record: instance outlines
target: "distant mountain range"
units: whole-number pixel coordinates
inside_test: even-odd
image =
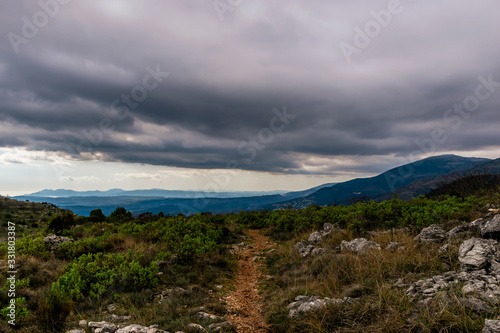
[[[99,208],[107,215],[120,206],[136,214],[147,212],[157,213],[162,212],[173,215],[181,213],[188,214],[206,211],[214,213],[226,213],[244,210],[268,210],[288,208],[301,208],[314,204],[320,205],[349,204],[356,201],[369,199],[376,200],[390,199],[395,193],[402,199],[410,199],[421,194],[425,194],[439,186],[442,182],[456,174],[467,172],[500,174],[500,159],[468,158],[452,155],[442,155],[428,158],[394,168],[375,177],[354,179],[346,182],[334,184],[326,184],[303,191],[284,193],[280,191],[270,192],[214,192],[208,193],[200,191],[173,191],[157,189],[128,191],[117,189],[106,191],[90,191],[82,192],[67,190],[44,190],[33,194],[15,197],[15,199],[52,203],[62,208],[69,209],[80,215],[88,215],[91,210]]]
[[[147,212],[157,213],[162,212],[173,215],[181,213],[188,214],[205,211],[228,213],[235,211],[259,209],[260,206],[275,202],[294,199],[311,194],[321,188],[334,185],[333,183],[318,186],[307,190],[294,192],[277,191],[269,192],[214,192],[192,191],[176,191],[156,189],[127,191],[119,189],[114,189],[106,191],[77,191],[61,189],[57,190],[44,190],[31,194],[13,197],[18,200],[27,200],[35,202],[48,202],[65,209],[69,209],[80,215],[88,215],[92,209],[101,209],[107,216],[117,207],[124,207],[136,214]]]
[[[205,197],[222,198],[249,197],[256,196],[280,194],[288,193],[285,191],[247,191],[225,192],[215,192],[193,191],[171,190],[156,189],[134,190],[112,189],[105,191],[78,191],[63,189],[51,190],[53,189],[46,189],[44,190],[26,195],[33,197],[51,197],[55,198],[76,197],[112,197],[121,196],[144,197],[182,198],[201,198]]]
[[[467,171],[482,172],[498,172],[500,164],[500,159],[492,160],[481,158],[467,158],[454,155],[442,155],[425,159],[391,169],[375,177],[356,179],[321,189],[307,196],[279,203],[275,203],[262,208],[273,209],[288,207],[301,208],[313,204],[323,205],[340,204],[349,204],[353,202],[366,199],[379,200],[388,200],[396,193],[399,198],[407,200],[430,191],[435,188],[448,177],[454,174]]]

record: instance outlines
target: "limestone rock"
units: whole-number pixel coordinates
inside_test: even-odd
[[[135,324],[133,324],[119,329],[114,333],[168,333],[168,332],[152,327],[153,326],[147,327]]]
[[[322,232],[316,231],[318,232],[315,232],[311,233],[308,239],[308,242],[314,244],[319,244],[323,238],[324,236]]]
[[[60,244],[68,242],[72,242],[73,240],[67,237],[59,236],[52,234],[48,234],[44,239],[44,243],[49,247],[50,251],[55,251]]]
[[[188,330],[198,332],[207,332],[207,330],[202,326],[198,324],[195,323],[191,323],[186,326],[186,327]]]
[[[438,253],[442,255],[447,253],[449,250],[450,246],[448,243],[443,245],[438,249]]]
[[[496,241],[476,238],[472,238],[463,242],[459,249],[459,261],[466,270],[477,270],[486,267],[489,263],[492,257],[494,252],[497,248],[498,243]]]
[[[486,319],[485,321],[485,325],[483,331],[483,333],[500,333],[500,321],[498,320],[492,320]]]
[[[484,224],[484,220],[483,218],[479,218],[475,220],[469,224],[469,227],[472,228],[478,228],[480,227],[483,222]]]
[[[197,315],[200,319],[207,320],[223,320],[223,318],[218,316],[201,311],[200,310],[197,314]]]
[[[335,227],[333,224],[329,223],[324,223],[323,228],[324,231],[327,232],[331,232],[337,229]]]
[[[110,333],[108,332],[114,333],[117,329],[116,325],[105,321],[100,321],[102,322],[89,322],[88,325],[90,328],[94,328],[96,333]],[[100,329],[98,332],[97,329]]]
[[[342,251],[348,251],[353,252],[358,254],[362,254],[371,249],[376,249],[380,250],[381,249],[380,245],[372,241],[368,241],[367,239],[363,238],[358,238],[349,242],[347,241],[342,241],[340,245],[341,252]]]
[[[113,314],[108,316],[105,319],[110,322],[117,323],[128,321],[129,321],[133,318],[130,316],[120,316]]]
[[[464,300],[464,303],[465,307],[469,309],[477,312],[486,313],[492,313],[493,311],[492,307],[487,304],[484,300],[474,297],[469,297]]]
[[[414,239],[415,242],[429,243],[432,242],[440,242],[447,238],[447,234],[446,232],[441,225],[435,224],[421,230],[421,232]]]
[[[447,237],[448,239],[452,239],[458,237],[460,237],[469,233],[470,229],[469,225],[467,224],[463,224],[452,228],[449,232],[448,230]]]
[[[487,220],[480,225],[480,229],[482,237],[485,238],[500,239],[500,214],[498,214],[493,216],[493,218]]]
[[[290,303],[287,307],[289,310],[289,317],[293,318],[298,316],[304,313],[321,309],[328,305],[340,304],[350,302],[353,300],[347,297],[343,299],[322,298],[315,296],[297,296],[294,300],[294,302]]]
[[[300,256],[304,258],[308,256],[316,248],[307,241],[304,240],[294,245],[293,249],[298,252],[299,252]]]
[[[224,332],[224,330],[230,330],[234,327],[233,326],[232,322],[228,321],[224,321],[226,322],[219,323],[215,323],[211,324],[208,326],[208,330],[212,332]]]

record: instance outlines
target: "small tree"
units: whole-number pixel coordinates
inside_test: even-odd
[[[49,222],[48,229],[53,231],[54,233],[59,234],[64,230],[66,229],[70,229],[75,223],[74,216],[70,211],[65,211],[65,212],[59,215],[53,216]]]
[[[118,207],[110,214],[109,219],[112,222],[123,221],[127,221],[132,219],[132,214],[123,207]]]
[[[89,221],[92,222],[102,222],[106,220],[106,216],[103,213],[101,209],[94,209],[96,210],[92,210],[89,215]]]

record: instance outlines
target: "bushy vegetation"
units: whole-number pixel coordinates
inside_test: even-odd
[[[102,299],[106,294],[110,294],[114,295],[121,292],[139,291],[143,289],[154,288],[158,283],[156,276],[159,270],[158,264],[145,257],[145,253],[138,253],[134,254],[130,251],[126,254],[85,254],[76,259],[65,268],[65,274],[59,278],[57,282],[52,285],[53,292],[57,293],[59,297],[64,298],[77,302],[89,297],[92,299]]]
[[[281,210],[261,212],[242,212],[235,217],[237,222],[248,225],[253,228],[272,228],[271,235],[280,240],[286,240],[303,232],[319,228],[325,223],[331,223],[341,228],[346,228],[357,232],[365,230],[411,227],[420,229],[435,223],[442,223],[453,220],[471,221],[484,212],[484,205],[489,199],[474,196],[460,197],[444,195],[438,198],[432,199],[423,196],[407,201],[395,199],[379,202],[371,201],[355,203],[349,206],[345,205],[322,207],[315,205],[299,210]],[[500,197],[494,199],[500,200]]]
[[[253,211],[234,214],[205,214],[168,216],[145,213],[135,217],[120,206],[107,218],[99,209],[92,211],[89,217],[79,217],[47,205],[36,206],[26,202],[21,205],[44,211],[32,219],[38,224],[19,229],[17,242],[19,323],[18,332],[51,332],[73,328],[79,319],[103,320],[103,307],[110,303],[116,304],[122,314],[133,314],[136,324],[157,324],[170,331],[182,330],[186,324],[196,319],[196,310],[202,306],[220,315],[227,314],[220,294],[213,293],[217,284],[229,289],[235,272],[235,257],[226,251],[230,244],[240,242],[241,230],[248,228],[260,229],[280,244],[277,251],[268,257],[266,264],[271,278],[263,282],[266,318],[276,332],[359,332],[364,331],[379,332],[444,332],[477,331],[483,317],[459,307],[432,302],[415,310],[415,304],[405,296],[403,291],[392,286],[397,279],[409,282],[457,268],[456,255],[458,243],[454,244],[445,256],[439,254],[437,246],[422,247],[416,252],[413,237],[418,230],[435,223],[452,224],[471,221],[487,213],[485,203],[500,205],[498,186],[485,191],[470,189],[484,178],[449,184],[428,196],[405,201],[395,198],[383,202],[367,201],[344,205],[322,207],[314,205],[300,210]],[[383,252],[374,252],[364,256],[333,254],[341,241],[368,235],[371,230],[395,230],[406,227],[405,233],[391,232],[371,237],[383,246],[392,241],[398,241],[406,246],[406,250],[387,255]],[[317,295],[323,297],[344,297],[352,293],[362,297],[360,302],[347,306],[330,307],[297,320],[288,318],[286,306],[298,295]],[[331,250],[330,254],[304,261],[291,247],[312,231],[320,229],[326,223],[331,223],[344,231],[331,236],[323,246]],[[73,239],[51,252],[44,239],[51,232]],[[13,202],[4,200],[1,216],[15,219],[22,216],[12,211]],[[0,289],[0,317],[9,301],[5,289]],[[0,268],[0,286],[6,286],[6,268]],[[154,297],[166,290],[171,290],[160,305]],[[453,302],[462,296],[452,290],[449,299]],[[0,246],[0,256],[4,257],[8,250],[3,242]],[[459,189],[463,195],[453,195]]]
[[[203,289],[197,293],[190,293],[198,298],[183,300],[179,306],[202,306],[208,295],[207,290],[227,277],[233,269],[233,261],[226,252],[226,245],[235,241],[234,227],[230,226],[230,217],[222,215],[200,214],[189,217],[184,216],[166,217],[151,214],[134,219],[129,213],[120,208],[112,216],[103,218],[98,211],[88,218],[76,217],[67,212],[52,216],[46,224],[25,235],[19,233],[16,246],[18,265],[18,279],[30,282],[18,289],[20,314],[19,329],[25,332],[41,332],[60,331],[66,327],[66,323],[77,322],[81,315],[91,318],[100,315],[102,307],[111,302],[121,305],[139,317],[144,315],[144,305],[152,303],[154,294],[168,288],[198,286]],[[165,308],[156,320],[175,330],[183,328],[184,320],[177,320],[167,323],[165,318],[177,317],[181,312]],[[45,243],[44,236],[54,232],[74,240],[60,244],[53,253]],[[8,305],[9,299],[4,289],[0,291],[0,311]],[[7,276],[0,267],[0,286],[5,285]],[[3,242],[0,246],[0,255],[4,256],[7,252],[7,245]],[[149,323],[151,318],[143,317],[143,324]],[[189,312],[183,312],[183,316],[191,316]],[[221,308],[215,302],[214,309]]]

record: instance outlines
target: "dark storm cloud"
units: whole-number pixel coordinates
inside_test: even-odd
[[[474,151],[498,144],[500,138],[494,125],[499,123],[500,87],[467,116],[452,114],[445,117],[446,111],[475,93],[480,76],[500,82],[499,37],[496,14],[500,8],[496,1],[463,2],[459,5],[451,0],[434,3],[401,0],[402,11],[364,47],[347,62],[339,46],[342,42],[355,45],[355,27],[363,29],[373,18],[371,12],[387,9],[386,1],[344,3],[325,1],[244,2],[221,21],[211,2],[187,1],[72,1],[65,5],[60,4],[56,13],[30,38],[13,48],[8,33],[23,37],[23,24],[44,9],[35,1],[4,2],[0,6],[3,38],[0,46],[0,147],[25,147],[29,149],[65,152],[82,159],[92,158],[192,168],[225,168],[228,161],[235,160],[242,169],[274,172],[335,174],[336,164],[327,165],[319,172],[315,165],[345,157],[404,156],[422,148],[417,143],[430,138],[435,127],[443,130],[448,138],[436,146],[436,153],[452,150]],[[144,87],[144,79],[152,70],[170,73],[159,80],[156,88],[148,89],[144,100],[126,102],[122,97],[132,94],[134,87]],[[284,105],[291,116],[280,131],[269,132],[275,108],[282,112]],[[376,171],[377,166],[369,167],[351,165],[352,170],[362,172]],[[116,105],[129,111],[120,113]],[[156,83],[151,76],[148,84]],[[53,4],[56,0],[41,0]]]

